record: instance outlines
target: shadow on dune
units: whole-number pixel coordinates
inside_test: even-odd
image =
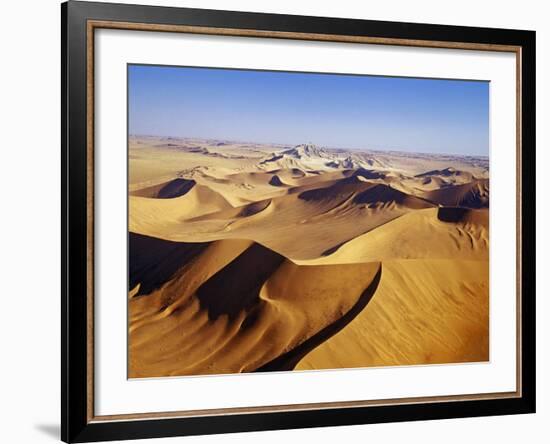
[[[210,242],[196,243],[190,243],[174,242],[130,232],[128,239],[129,271],[129,289],[132,290],[137,284],[141,284],[136,296],[148,294],[159,288],[173,277],[176,272],[193,259],[201,254],[208,246]]]
[[[460,176],[464,176],[470,182],[473,178],[473,174],[465,171],[457,170],[452,167],[448,167],[448,168],[436,170],[432,170],[419,174],[415,175],[415,177],[421,177],[440,176],[445,177]]]
[[[354,174],[325,187],[320,187],[304,191],[299,194],[298,198],[305,201],[320,201],[337,199],[344,200],[353,198],[352,203],[358,205],[384,205],[395,204],[407,207],[413,209],[420,209],[432,207],[436,205],[426,199],[411,195],[398,190],[386,184],[375,183],[367,181],[363,175],[359,174]]]
[[[255,243],[230,263],[200,286],[196,293],[202,309],[206,309],[210,319],[216,319],[222,315],[227,315],[231,319],[238,315],[242,310],[250,310],[260,301],[259,297],[260,289],[265,282],[285,260],[285,257],[259,244]],[[243,269],[248,271],[243,273]]]
[[[170,181],[138,190],[132,191],[130,194],[134,196],[164,199],[168,199],[182,196],[188,193],[197,184],[195,180],[181,178],[177,178]]]
[[[364,168],[359,168],[355,170],[350,170],[352,171],[351,176],[361,176],[365,178],[366,179],[385,179],[387,175],[383,172],[373,170],[369,170]]]
[[[280,356],[258,368],[255,372],[282,371],[291,371],[304,356],[311,351],[337,333],[350,323],[367,305],[374,295],[381,279],[382,269],[381,264],[373,280],[364,291],[354,306],[345,314],[340,318],[331,324],[327,326],[311,337],[290,351]]]
[[[461,222],[464,218],[471,210],[461,207],[440,207],[437,214],[438,219],[444,222],[449,222],[454,223]]]
[[[489,208],[489,179],[476,179],[471,182],[459,185],[451,185],[425,193],[423,197],[437,204],[449,207],[463,207],[475,209]]]
[[[266,199],[268,200],[263,200],[246,205],[238,212],[237,217],[247,217],[252,216],[259,213],[267,208],[271,203],[271,199]]]
[[[354,238],[352,238],[342,242],[341,242],[326,250],[321,253],[321,256],[324,257],[328,256],[334,253],[342,246]]]
[[[369,182],[363,181],[357,176],[353,176],[337,180],[332,183],[320,184],[316,187],[299,192],[298,198],[307,202],[312,202],[337,199],[345,200],[357,193],[367,189],[373,186],[373,184]]]
[[[471,223],[488,227],[489,225],[489,214],[488,209],[475,209],[460,207],[439,207],[437,215],[438,220],[449,223]]]
[[[185,195],[188,191],[192,189],[197,183],[193,180],[189,180],[181,178],[176,178],[163,186],[158,192],[157,197],[165,199],[169,198],[173,198]]]
[[[280,186],[285,186],[285,185],[278,175],[273,175],[269,181],[268,183],[273,186],[282,187]]]
[[[395,189],[388,185],[382,184],[377,184],[364,191],[363,191],[354,197],[354,203],[367,204],[385,204],[394,202],[400,205],[406,206],[413,209],[419,209],[433,207],[434,205],[426,200],[415,196],[410,195]]]

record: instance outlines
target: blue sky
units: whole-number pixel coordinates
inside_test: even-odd
[[[156,135],[294,144],[310,142],[323,146],[362,149],[391,149],[414,152],[488,155],[489,143],[489,83],[485,82],[326,74],[322,74],[135,65],[128,65],[129,91],[129,133],[137,135]]]

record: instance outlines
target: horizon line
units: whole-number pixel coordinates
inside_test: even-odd
[[[322,148],[338,150],[367,151],[389,153],[420,154],[424,155],[449,156],[469,157],[490,158],[489,154],[480,154],[450,153],[440,152],[412,151],[407,151],[403,149],[395,148],[390,148],[386,149],[382,148],[354,148],[342,146],[321,145],[313,142],[290,143],[286,143],[271,141],[240,140],[228,138],[217,138],[197,136],[162,135],[158,134],[136,134],[128,133],[128,137],[149,137],[179,139],[193,139],[209,141],[217,141],[252,144],[265,145],[284,145],[294,147],[306,144],[310,144]]]

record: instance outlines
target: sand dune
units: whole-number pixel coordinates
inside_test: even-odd
[[[335,249],[325,252],[325,256],[312,260],[299,262],[305,264],[316,264],[359,263],[379,260],[412,259],[453,259],[488,260],[489,231],[487,210],[469,210],[458,208],[431,208],[409,213],[376,228],[363,235],[357,237]]]
[[[165,241],[139,238],[134,239],[137,243],[148,242],[147,248],[157,252],[164,251],[171,256],[178,255],[180,267],[170,273],[155,277],[156,288],[147,295],[130,298],[130,377],[138,377],[254,371],[267,365],[281,369],[291,367],[318,344],[320,338],[325,339],[338,332],[365,307],[374,293],[379,277],[379,263],[338,266],[299,266],[280,255],[256,243],[241,240],[219,241],[210,244],[171,246],[167,250]],[[170,263],[171,258],[157,259],[153,263]],[[155,270],[141,275],[150,279]],[[136,276],[133,282],[137,285],[143,285]],[[138,251],[131,246],[130,255]]]
[[[489,179],[479,179],[465,184],[446,187],[425,193],[423,197],[433,202],[446,206],[459,206],[471,208],[489,208]]]
[[[202,185],[195,184],[186,190],[185,194],[175,197],[169,198],[147,197],[139,196],[140,191],[135,192],[139,195],[131,195],[129,198],[129,225],[131,231],[142,232],[136,227],[161,226],[172,223],[177,223],[182,220],[234,207],[220,194],[207,187]],[[165,189],[166,185],[161,185],[157,192]],[[177,187],[169,188],[170,191],[174,191]],[[143,192],[149,193],[151,189],[148,189]]]
[[[424,173],[418,174],[415,177],[425,178],[430,179],[439,179],[447,184],[461,184],[468,183],[475,179],[474,175],[471,172],[458,170],[452,167],[448,167],[444,169],[434,170],[428,171]]]
[[[190,219],[186,222],[197,222],[214,221],[225,224],[229,221],[235,222],[241,219],[248,218],[257,215],[265,216],[273,210],[272,199],[266,199],[237,207],[207,214],[198,216],[195,218]]]
[[[361,175],[353,175],[348,178],[339,180],[325,188],[321,188],[305,191],[299,194],[299,198],[308,201],[327,201],[341,199],[351,199],[352,204],[363,204],[369,208],[375,206],[379,208],[384,207],[394,207],[398,206],[413,209],[428,208],[434,206],[431,202],[402,192],[388,185],[374,183],[370,182]]]
[[[424,260],[383,261],[381,281],[368,307],[355,317],[346,328],[323,343],[303,358],[296,366],[297,370],[378,366],[468,362],[489,360],[489,327],[488,261],[446,260]]]
[[[129,377],[143,377],[443,363],[476,362],[488,360],[489,252],[489,197],[488,158],[480,157],[349,150],[304,144],[295,147],[181,138],[131,137],[130,142],[129,229]]]
[[[318,257],[328,250],[350,240],[415,209],[433,207],[432,203],[417,197],[407,195],[386,185],[372,183],[359,176],[350,177],[322,183],[322,188],[310,187],[296,194],[290,189],[287,195],[264,201],[235,208],[223,208],[219,211],[210,211],[197,215],[196,208],[185,209],[180,202],[173,198],[171,209],[163,209],[164,217],[157,218],[159,208],[146,201],[131,200],[133,213],[130,218],[130,230],[138,233],[175,241],[200,242],[228,238],[246,238],[253,239],[294,260],[304,260]],[[287,236],[290,231],[294,236]]]

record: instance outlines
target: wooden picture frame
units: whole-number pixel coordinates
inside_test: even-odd
[[[61,6],[62,30],[62,294],[62,396],[61,435],[64,442],[81,442],[282,429],[526,413],[535,413],[535,32],[526,31],[282,15],[70,1]],[[517,390],[512,392],[354,401],[198,410],[156,413],[138,412],[134,414],[96,416],[94,412],[94,180],[94,96],[94,31],[104,28],[145,32],[151,31],[335,42],[431,48],[465,49],[493,52],[508,52],[516,54],[516,82],[517,230],[517,359],[516,364]]]

